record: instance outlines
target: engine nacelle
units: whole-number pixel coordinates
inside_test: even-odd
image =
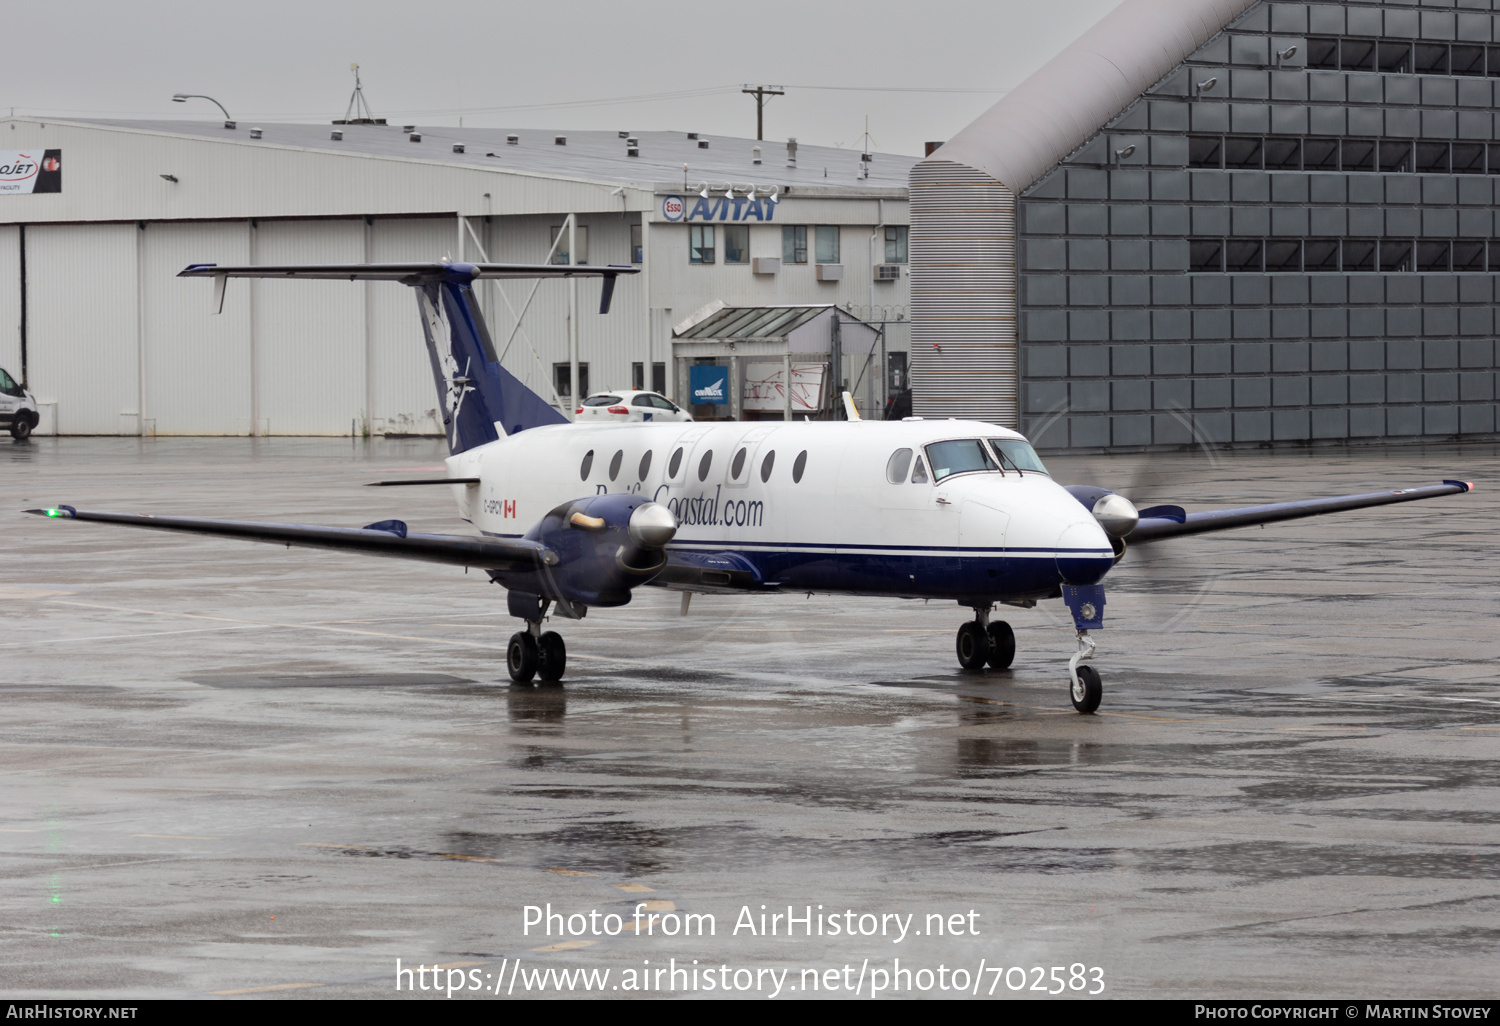
[[[1134,530],[1139,520],[1139,512],[1131,501],[1111,490],[1095,486],[1074,485],[1066,488],[1095,518],[1101,527],[1113,542],[1120,542]],[[1116,547],[1117,560],[1123,553],[1123,544]]]
[[[583,497],[556,507],[523,536],[545,546],[549,554],[544,566],[532,572],[492,572],[492,577],[511,592],[511,612],[518,616],[545,598],[556,602],[562,615],[581,616],[584,606],[621,606],[629,602],[634,588],[651,580],[667,563],[666,547],[677,531],[677,520],[665,506],[637,495],[618,493]]]

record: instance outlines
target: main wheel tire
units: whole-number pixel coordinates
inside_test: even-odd
[[[18,414],[12,422],[10,430],[14,439],[19,440],[24,440],[28,438],[32,432],[33,426],[31,419],[24,414]]]
[[[1077,668],[1078,683],[1070,688],[1070,696],[1075,709],[1081,714],[1092,714],[1100,705],[1102,698],[1102,685],[1100,676],[1092,667],[1085,664]]]
[[[537,668],[538,674],[544,682],[557,682],[563,677],[566,663],[566,649],[564,640],[557,632],[547,632],[542,634],[538,642],[538,659]]]
[[[975,621],[965,622],[959,629],[956,638],[956,652],[960,666],[967,671],[979,670],[983,668],[989,655],[989,639],[983,627]]]
[[[538,645],[534,636],[528,630],[512,634],[507,649],[507,669],[512,680],[517,683],[529,683],[535,676],[538,664]]]
[[[998,671],[1011,667],[1015,653],[1015,635],[1009,624],[1003,621],[994,621],[989,624],[987,632],[990,646],[988,661],[990,666]]]

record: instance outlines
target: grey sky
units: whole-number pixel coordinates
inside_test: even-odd
[[[353,84],[348,63],[358,60],[374,115],[414,123],[567,129],[694,130],[708,134],[754,136],[754,100],[737,92],[742,83],[785,84],[789,95],[769,101],[765,137],[857,148],[867,115],[876,150],[920,154],[923,141],[946,139],[1118,4],[1119,0],[1000,0],[917,4],[892,0],[777,0],[700,6],[644,0],[629,3],[450,1],[439,4],[392,3],[387,0],[278,0],[222,5],[152,0],[85,2],[18,5],[7,13],[8,57],[0,85],[0,108],[53,116],[210,118],[218,114],[207,102],[170,103],[172,92],[212,94],[239,120],[327,121],[342,114]],[[868,87],[963,91],[967,92],[867,91]],[[688,93],[652,100],[624,98]]]

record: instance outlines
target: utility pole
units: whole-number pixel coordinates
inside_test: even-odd
[[[747,85],[742,89],[742,93],[755,96],[757,104],[757,141],[763,141],[763,112],[766,99],[771,96],[785,96],[784,89],[780,87],[759,85],[752,88]]]

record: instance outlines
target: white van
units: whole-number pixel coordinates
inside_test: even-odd
[[[8,427],[14,439],[21,440],[28,438],[39,421],[39,413],[34,397],[15,382],[5,369],[0,368],[0,427]]]

